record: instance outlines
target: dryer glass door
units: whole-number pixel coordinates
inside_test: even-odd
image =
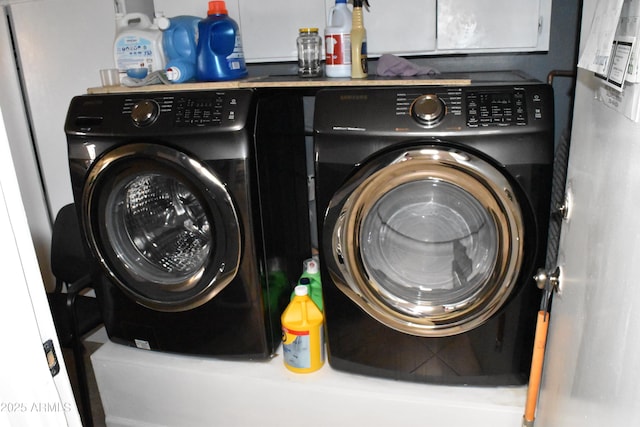
[[[141,304],[153,309],[165,311],[179,311],[196,307],[209,300],[228,284],[237,272],[240,248],[240,229],[234,204],[224,185],[207,166],[177,150],[153,144],[133,144],[114,149],[97,161],[90,171],[83,197],[83,220],[90,245],[108,274],[125,293]]]
[[[498,230],[488,210],[471,194],[457,185],[432,178],[422,178],[399,185],[380,197],[363,220],[360,240],[363,265],[370,278],[380,285],[380,293],[389,302],[403,307],[403,301],[426,302],[433,304],[445,304],[452,300],[464,298],[464,294],[477,291],[491,274],[495,266],[498,236]]]
[[[482,159],[467,153],[442,147],[426,147],[388,154],[366,164],[335,196],[328,214],[325,233],[330,233],[332,253],[327,264],[337,286],[372,316],[387,326],[418,336],[448,336],[470,330],[485,322],[504,304],[514,290],[523,258],[524,223],[520,207],[511,184],[497,168]]]

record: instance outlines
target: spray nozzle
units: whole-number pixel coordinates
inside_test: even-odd
[[[362,8],[364,3],[368,10],[370,7],[370,5],[368,0],[354,0],[353,2],[353,6]]]

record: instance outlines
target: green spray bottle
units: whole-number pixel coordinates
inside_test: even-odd
[[[304,269],[298,281],[297,285],[302,285],[308,288],[308,294],[311,299],[322,312],[323,310],[323,302],[321,281],[320,278],[319,265],[317,260],[313,258],[304,261]],[[291,298],[292,300],[296,294],[292,293]]]
[[[364,4],[370,8],[368,0],[353,0],[352,26],[350,35],[351,41],[351,78],[366,78],[368,74],[367,55],[367,39],[366,30],[364,26],[363,13],[362,9]]]

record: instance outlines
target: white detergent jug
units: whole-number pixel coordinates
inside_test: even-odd
[[[162,43],[162,32],[156,24],[156,20],[152,23],[148,16],[142,13],[131,13],[129,14],[116,14],[116,35],[114,43],[114,57],[116,67],[123,73],[135,78],[143,78],[148,73],[164,69],[166,63]]]
[[[336,0],[335,6],[331,8],[328,16],[327,25],[325,29],[325,72],[328,77],[349,77],[351,74],[351,44],[350,35],[352,24],[352,12],[348,9],[346,0]]]

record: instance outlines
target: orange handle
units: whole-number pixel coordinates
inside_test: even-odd
[[[536,329],[533,352],[527,398],[525,406],[525,412],[524,417],[526,421],[530,422],[534,421],[536,405],[538,397],[541,379],[547,335],[549,320],[549,313],[542,310],[538,312]]]

